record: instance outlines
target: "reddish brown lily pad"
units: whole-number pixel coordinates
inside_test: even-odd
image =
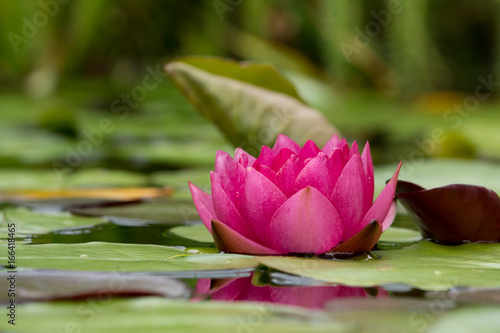
[[[454,184],[427,190],[413,183],[402,181],[398,181],[396,192],[396,197],[403,205],[411,215],[422,232],[423,236],[441,244],[458,244],[466,242],[500,242],[500,198],[495,192],[484,187],[471,185]]]

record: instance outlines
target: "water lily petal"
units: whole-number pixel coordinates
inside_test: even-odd
[[[280,254],[279,252],[251,240],[240,234],[225,224],[215,219],[212,222],[213,237],[217,248],[221,251],[228,252],[246,254],[260,255],[273,254]]]
[[[249,167],[247,166],[252,166],[256,159],[255,157],[249,154],[241,148],[236,148],[234,156],[234,160],[241,164],[244,168]]]
[[[370,146],[368,142],[366,142],[365,146],[361,155],[361,159],[367,180],[367,186],[368,190],[366,194],[366,201],[370,203],[370,206],[373,202],[374,188],[374,170],[373,163],[371,155]]]
[[[211,195],[201,190],[197,186],[190,182],[188,182],[194,204],[201,219],[204,224],[211,233],[212,231],[211,224],[211,220],[217,217],[214,209]]]
[[[278,172],[282,167],[290,158],[292,155],[296,155],[292,150],[285,148],[281,150],[280,150],[278,154],[274,160],[271,166],[272,169],[276,172]]]
[[[358,155],[354,155],[346,165],[337,181],[334,189],[330,197],[330,201],[336,209],[343,222],[345,229],[344,239],[348,239],[358,231],[358,226],[366,212],[364,209],[366,206],[364,202],[365,198],[366,184],[366,180],[360,158]]]
[[[397,201],[398,200],[394,199],[385,218],[381,224],[382,224],[383,228],[383,230],[385,230],[392,225],[397,213]]]
[[[295,194],[286,201],[276,212],[273,216],[265,233],[265,243],[283,253],[314,253],[318,254],[326,252],[340,242],[342,238],[343,229],[342,222],[336,210],[326,197],[313,187],[306,187]]]
[[[253,240],[259,239],[258,238],[245,220],[240,214],[234,203],[222,188],[222,181],[220,176],[216,172],[211,172],[211,177],[213,205],[217,219],[224,223],[239,233]]]
[[[331,156],[335,148],[338,148],[338,146],[340,142],[340,140],[337,135],[333,135],[329,140],[324,146],[322,150],[323,152],[329,156]]]
[[[309,158],[313,158],[317,156],[320,151],[321,153],[321,151],[312,140],[308,140],[299,152],[298,155],[301,160],[304,161]]]
[[[295,181],[297,177],[301,170],[301,164],[300,160],[297,155],[292,155],[289,160],[285,163],[277,173],[274,182],[287,197],[290,197],[290,192]]]
[[[332,167],[328,157],[325,153],[321,152],[301,170],[294,183],[290,195],[308,186],[315,188],[321,192],[327,199],[331,194],[335,183],[334,174],[332,174]]]
[[[300,146],[294,141],[285,135],[282,134],[278,134],[278,136],[273,148],[273,150],[278,150],[285,149],[285,148],[290,150],[296,154],[298,154],[300,150]]]
[[[223,189],[230,198],[232,202],[235,202],[235,196],[236,192],[241,186],[244,180],[246,171],[244,167],[234,160],[227,152],[221,151],[216,151],[215,168],[215,172],[220,176],[219,179],[221,181],[221,185]]]
[[[287,198],[277,186],[262,174],[253,168],[248,168],[246,181],[242,189],[240,204],[240,211],[243,217],[254,231],[256,235],[262,239],[268,224],[275,211],[285,202]]]
[[[269,167],[273,164],[272,163],[276,156],[277,156],[278,152],[273,150],[270,148],[266,146],[262,146],[261,152],[256,160],[253,165],[254,168],[258,167],[258,165],[264,165]]]
[[[349,159],[350,159],[355,155],[361,156],[360,155],[358,145],[356,141],[355,140],[351,146],[349,155]]]
[[[385,220],[389,213],[394,200],[395,192],[397,184],[397,180],[401,167],[402,163],[399,164],[396,171],[391,179],[384,188],[372,206],[366,214],[358,228],[359,229],[363,228],[366,225],[373,220],[381,221],[385,221]],[[389,226],[383,225],[384,230]]]
[[[378,221],[374,220],[367,224],[364,228],[354,235],[345,241],[330,250],[329,252],[336,252],[355,253],[366,252],[371,250],[375,246],[381,235],[383,227]]]
[[[270,181],[274,182],[274,180],[276,176],[276,172],[268,166],[260,164],[256,164],[254,168],[259,172],[268,178]]]

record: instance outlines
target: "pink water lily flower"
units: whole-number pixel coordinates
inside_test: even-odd
[[[347,140],[333,136],[321,150],[310,140],[302,147],[286,136],[279,135],[273,149],[264,145],[257,159],[238,147],[233,157],[222,151],[216,153],[215,172],[211,172],[211,195],[189,183],[195,206],[204,224],[212,234],[217,248],[221,251],[250,254],[270,254],[344,252],[368,251],[374,246],[383,230],[389,227],[394,220],[396,209],[394,197],[400,166],[374,203],[374,171],[368,142],[360,155],[356,141],[350,149]]]

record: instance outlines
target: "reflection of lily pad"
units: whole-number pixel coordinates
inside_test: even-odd
[[[489,287],[500,287],[500,244],[467,244],[459,246],[445,246],[423,241],[406,248],[397,250],[372,251],[379,258],[366,261],[354,260],[326,260],[284,257],[259,257],[258,261],[264,265],[288,273],[300,275],[325,281],[353,286],[370,286],[395,283],[401,283],[428,290],[446,290],[454,286]]]
[[[198,242],[213,242],[212,236],[204,225],[198,225],[194,226],[182,226],[173,228],[168,231],[181,237],[197,241]]]
[[[92,272],[70,271],[38,270],[22,271],[22,277],[17,282],[16,286],[17,292],[15,301],[42,300],[83,297],[102,297],[120,296],[151,295],[162,296],[170,298],[188,298],[192,291],[182,282],[165,276],[151,276],[113,272]],[[8,272],[0,272],[0,287],[4,290],[8,289]],[[9,301],[7,293],[0,294],[0,301],[5,302]]]
[[[215,254],[213,249],[207,248],[185,251],[174,247],[149,245],[90,242],[91,243],[69,244],[17,245],[18,256],[16,262],[17,266],[25,268],[73,270],[88,271],[151,271],[162,272],[204,270],[214,270],[252,268],[258,264],[252,257],[233,254]],[[7,249],[3,250],[1,260],[6,261]]]
[[[66,213],[57,213],[43,214],[23,208],[9,208],[3,210],[3,214],[0,217],[0,221],[2,221],[0,229],[0,237],[5,238],[7,237],[8,231],[7,225],[11,223],[16,223],[15,232],[16,236],[25,236],[35,234],[40,234],[62,229],[80,227],[106,223],[106,221],[98,218],[79,217]]]

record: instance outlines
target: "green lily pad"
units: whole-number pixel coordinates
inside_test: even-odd
[[[325,260],[287,257],[258,257],[257,260],[264,265],[288,273],[309,277],[328,282],[343,284],[350,286],[359,286],[366,287],[378,285],[400,283],[427,290],[447,290],[454,286],[487,287],[500,287],[500,244],[466,244],[458,246],[445,246],[426,241],[422,241],[406,248],[395,250],[373,251],[374,255],[380,258],[368,260]]]
[[[189,239],[194,240],[198,242],[213,242],[213,238],[211,234],[208,230],[204,225],[198,225],[194,226],[182,226],[173,228],[169,230],[169,232],[178,236]]]
[[[8,226],[11,223],[15,223],[15,232],[16,236],[26,236],[36,234],[41,234],[51,232],[56,230],[89,226],[105,223],[108,222],[100,218],[78,217],[66,212],[60,213],[40,213],[24,208],[5,208],[0,215],[0,238],[7,238],[9,233]]]
[[[73,270],[88,271],[118,271],[122,272],[141,271],[169,272],[178,271],[211,270],[219,270],[253,268],[258,264],[251,256],[232,254],[215,254],[213,249],[207,248],[182,250],[178,248],[165,246],[96,242],[75,244],[51,244],[35,245],[17,244],[16,249],[16,266],[24,268]],[[7,249],[3,248],[1,260],[6,261]]]
[[[407,243],[416,242],[422,239],[422,235],[418,231],[410,229],[395,227],[391,227],[382,233],[379,241],[383,242],[394,243]]]

